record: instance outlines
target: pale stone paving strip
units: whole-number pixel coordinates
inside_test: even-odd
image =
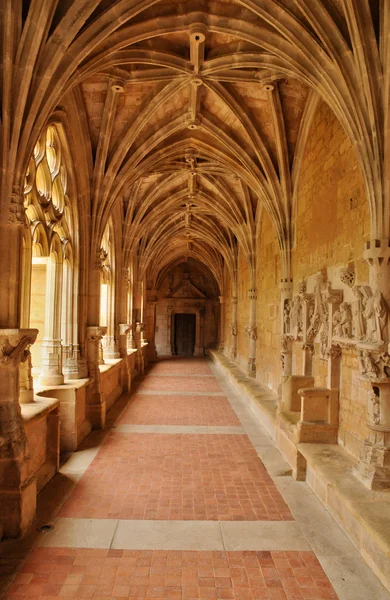
[[[59,517],[54,520],[55,529],[41,536],[39,545],[47,547],[106,548],[144,550],[225,550],[234,551],[286,550],[297,551],[310,550],[310,546],[295,522],[253,522],[245,524],[241,522],[191,521],[150,520],[72,519]]]

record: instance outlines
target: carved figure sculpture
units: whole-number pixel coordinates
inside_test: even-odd
[[[364,339],[365,335],[365,321],[363,316],[364,308],[364,302],[363,304],[364,297],[360,287],[355,285],[352,289],[353,293],[357,300],[352,304],[353,326],[353,333],[354,337],[358,340]]]
[[[291,316],[290,318],[291,312],[291,304],[292,304],[290,300],[286,300],[284,306],[284,333],[288,335],[291,331]]]
[[[248,334],[249,338],[255,341],[257,340],[257,327],[247,326],[245,328],[246,333]]]
[[[290,321],[290,330],[295,337],[297,337],[299,333],[300,329],[300,321],[301,303],[300,298],[297,294],[292,301]]]
[[[380,425],[380,399],[378,395],[372,390],[369,395],[368,404],[368,410],[369,422],[370,422],[376,425]]]
[[[374,305],[374,299],[371,288],[368,286],[362,286],[362,290],[364,298],[364,308],[363,315],[366,324],[366,328],[365,341],[371,343],[377,341],[377,326],[376,315]]]
[[[348,303],[342,302],[339,308],[335,313],[333,317],[334,333],[335,337],[341,337],[350,338],[352,331],[352,316],[350,308]]]
[[[376,326],[377,342],[384,342],[387,338],[388,308],[384,299],[382,295],[379,290],[376,290],[373,296],[373,304],[375,315],[376,322]]]

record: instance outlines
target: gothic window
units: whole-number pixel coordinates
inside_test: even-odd
[[[30,289],[23,292],[22,315],[26,326],[39,328],[37,342],[31,347],[33,373],[39,376],[41,385],[58,385],[64,382],[64,370],[68,377],[77,377],[77,365],[75,359],[77,344],[77,317],[73,299],[76,293],[76,285],[74,255],[74,228],[73,209],[68,192],[68,170],[65,156],[66,140],[61,126],[52,124],[48,126],[43,132],[35,146],[25,178],[24,197],[27,220],[30,230],[30,240],[25,240],[25,250],[23,254],[23,268],[27,281],[31,281]]]

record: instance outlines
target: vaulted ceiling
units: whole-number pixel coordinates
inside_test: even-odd
[[[92,216],[92,245],[97,245],[115,204],[123,206],[125,259],[138,252],[141,269],[156,271],[182,256],[191,256],[205,262],[220,281],[224,261],[234,271],[237,244],[241,246],[252,267],[255,259],[255,241],[263,209],[269,213],[277,234],[283,258],[288,263],[295,188],[309,126],[320,97],[331,106],[356,146],[372,212],[382,197],[384,139],[382,133],[389,82],[379,91],[375,83],[390,59],[388,35],[390,12],[387,2],[358,0],[35,0],[13,3],[12,12],[2,11],[4,30],[19,31],[19,44],[8,42],[14,65],[11,79],[3,76],[3,130],[8,127],[8,158],[15,163],[16,178],[24,173],[35,140],[52,113],[66,113],[74,129],[74,148],[84,143],[75,160],[77,168],[89,171],[84,193],[88,197]],[[11,112],[20,129],[11,130]],[[384,213],[377,222],[387,221]]]

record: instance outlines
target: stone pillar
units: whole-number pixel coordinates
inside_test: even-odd
[[[375,490],[390,490],[390,349],[389,345],[390,275],[390,240],[372,240],[367,242],[363,256],[370,268],[370,285],[373,296],[373,305],[376,323],[376,339],[358,344],[359,359],[362,378],[370,381],[371,388],[368,395],[368,419],[367,424],[369,432],[364,443],[359,463],[354,470],[354,474],[369,488]]]
[[[19,402],[19,365],[29,359],[29,348],[35,341],[38,333],[38,329],[0,329],[0,507],[0,530],[5,538],[17,538],[24,534],[29,528],[35,518],[36,506],[36,480],[29,475],[27,442]]]
[[[220,297],[219,295],[220,309],[220,336],[219,347],[219,351],[223,352],[225,343],[224,339],[225,335],[225,304],[224,297],[222,294]]]
[[[249,324],[246,328],[249,338],[249,347],[248,370],[248,377],[256,377],[256,347],[257,335],[256,314],[257,292],[256,288],[252,287],[248,292],[249,302]]]
[[[197,321],[196,326],[196,338],[195,343],[194,356],[204,356],[204,326],[205,308],[204,306],[200,306],[197,311],[196,316]]]
[[[280,298],[281,306],[280,312],[281,319],[280,323],[281,337],[281,351],[282,373],[282,383],[284,383],[288,377],[292,375],[292,340],[290,336],[291,334],[290,311],[290,304],[292,300],[293,283],[291,278],[286,278],[281,280],[280,285],[280,290],[281,294]]]
[[[101,341],[107,330],[106,327],[96,326],[88,326],[86,338],[87,352],[87,363],[89,376],[92,380],[87,391],[87,413],[93,429],[104,429],[106,412],[104,395],[101,389],[100,372],[99,366],[102,360],[102,350]]]
[[[47,263],[47,283],[44,338],[41,346],[42,350],[41,370],[39,380],[40,384],[44,386],[56,386],[64,384],[64,376],[62,372],[62,351],[60,319],[61,309],[62,268],[55,258],[50,256]]]
[[[237,357],[237,352],[238,324],[237,319],[238,299],[237,295],[233,295],[231,299],[231,312],[232,310],[231,317],[231,357],[234,361]]]
[[[173,308],[169,306],[167,308],[167,316],[166,314],[167,321],[167,325],[166,330],[167,334],[166,343],[166,348],[164,354],[168,356],[172,355],[174,354],[174,350],[173,345],[174,345],[173,334]]]
[[[156,314],[156,309],[157,301],[153,300],[147,302],[146,326],[147,332],[148,350],[148,354],[149,360],[154,360],[157,355],[155,343],[155,336]]]

